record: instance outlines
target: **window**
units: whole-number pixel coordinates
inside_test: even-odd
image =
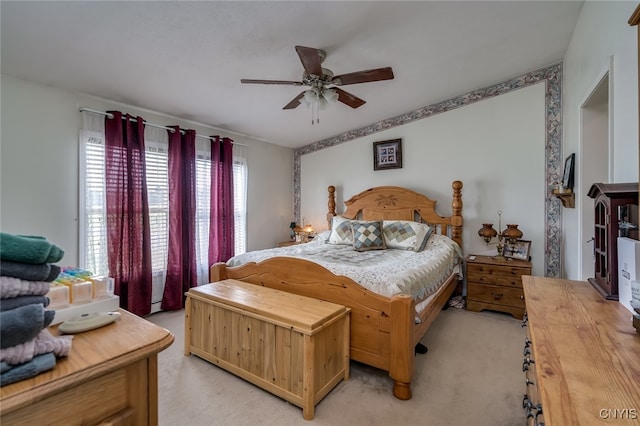
[[[80,215],[80,243],[81,257],[80,262],[81,266],[97,275],[102,276],[108,275],[107,243],[106,228],[106,209],[104,169],[105,165],[104,154],[104,138],[99,132],[83,131],[81,135],[81,158],[85,158],[80,166],[80,170],[84,177],[79,180],[84,187],[80,194],[81,201],[80,206],[83,211]]]
[[[169,192],[168,169],[168,141],[166,137],[166,131],[164,131],[165,140],[149,140],[149,134],[145,129],[145,166],[149,212],[149,216],[151,243],[152,269],[154,273],[166,270],[168,251],[169,227]],[[153,133],[152,136],[160,136]]]
[[[105,165],[104,138],[104,116],[83,112],[84,129],[80,133],[81,156],[80,173],[81,190],[80,235],[81,266],[97,275],[108,275],[104,169]],[[168,219],[169,207],[168,184],[168,141],[166,130],[145,126],[146,172],[152,245],[151,249],[154,281],[153,302],[162,297],[162,288],[154,288],[164,284],[168,247]],[[196,138],[196,248],[198,279],[198,284],[208,283],[208,258],[210,167],[210,145],[206,139]],[[234,145],[234,161],[235,251],[238,255],[246,250],[246,213],[247,167],[244,147]]]
[[[247,197],[247,166],[245,150],[246,147],[234,146],[234,162],[233,169],[234,191],[234,227],[235,249],[235,254],[241,254],[246,252],[246,237]]]

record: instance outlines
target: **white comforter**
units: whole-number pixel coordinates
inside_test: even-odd
[[[349,245],[337,245],[325,243],[328,231],[319,235],[309,243],[250,252],[233,257],[227,262],[227,266],[236,266],[251,262],[259,262],[269,258],[278,256],[302,258],[323,266],[334,274],[347,276],[364,287],[378,294],[389,297],[399,294],[409,295],[419,302],[435,292],[452,272],[462,259],[462,253],[459,245],[446,236],[434,234],[430,237],[424,250],[420,252],[395,249],[375,250],[360,252],[356,251]]]

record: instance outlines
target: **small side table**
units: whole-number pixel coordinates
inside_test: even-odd
[[[532,264],[527,261],[479,255],[469,255],[466,260],[467,292],[467,310],[471,311],[492,310],[508,313],[519,319],[523,318],[525,307],[521,275],[531,275]]]

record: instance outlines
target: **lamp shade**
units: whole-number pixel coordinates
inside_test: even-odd
[[[497,236],[497,231],[493,228],[493,224],[488,223],[484,223],[482,228],[478,231],[478,235],[482,237],[485,241],[488,244],[491,240],[493,238]]]
[[[307,106],[309,106],[313,104],[318,102],[319,100],[318,92],[312,88],[305,91],[302,100]]]
[[[506,225],[506,229],[502,232],[502,236],[506,239],[511,242],[513,242],[521,238],[523,235],[522,231],[518,229],[518,225],[516,224],[508,224]]]
[[[322,96],[323,94],[324,99],[330,104],[335,103],[338,99],[338,94],[335,90],[331,89],[326,89],[327,90],[324,90]]]

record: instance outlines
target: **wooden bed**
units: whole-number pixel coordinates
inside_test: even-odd
[[[393,393],[398,399],[407,400],[412,397],[411,384],[414,371],[415,347],[450,297],[458,283],[459,275],[455,271],[432,297],[427,308],[419,313],[420,323],[416,321],[415,301],[409,296],[401,295],[385,297],[368,290],[349,278],[335,275],[323,267],[309,261],[287,257],[275,257],[258,263],[252,262],[236,267],[228,267],[224,262],[211,265],[210,274],[211,283],[225,279],[235,279],[335,303],[351,308],[351,329],[350,358],[388,372],[394,382]],[[377,220],[413,220],[425,222],[433,226],[435,231],[450,236],[462,249],[462,181],[453,181],[452,215],[448,217],[439,216],[435,209],[436,201],[414,191],[400,187],[386,186],[371,188],[356,195],[345,202],[346,211],[340,215],[350,219]],[[327,220],[335,216],[335,188],[330,185]]]

